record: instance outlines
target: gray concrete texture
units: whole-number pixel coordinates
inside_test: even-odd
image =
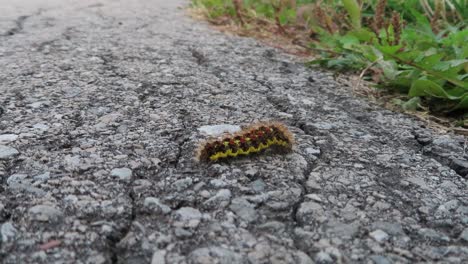
[[[61,0],[0,0],[0,263],[295,263],[468,263],[468,207],[467,184],[468,162],[465,155],[465,138],[452,135],[439,135],[414,118],[386,110],[351,95],[348,84],[335,81],[332,74],[308,69],[296,59],[248,38],[224,35],[187,16],[184,1],[106,0],[69,1]],[[194,149],[206,137],[198,128],[213,125],[245,125],[260,120],[281,120],[288,126],[297,139],[293,153],[286,155],[268,153],[215,164],[198,164],[193,160]]]

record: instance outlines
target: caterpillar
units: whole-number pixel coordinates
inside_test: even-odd
[[[284,124],[277,122],[261,122],[249,126],[236,133],[227,135],[222,138],[209,140],[199,145],[196,159],[201,162],[214,162],[233,157],[237,157],[243,155],[248,155],[260,152],[267,149],[272,149],[279,150],[283,152],[290,152],[294,143],[294,137]]]

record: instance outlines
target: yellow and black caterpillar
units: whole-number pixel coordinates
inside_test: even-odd
[[[286,152],[291,151],[294,141],[293,135],[289,131],[285,125],[277,122],[262,123],[264,122],[249,126],[234,134],[223,137],[225,138],[210,140],[201,144],[198,150],[197,157],[198,160],[204,162],[217,161],[223,159],[256,153],[260,152],[266,149],[274,149]]]

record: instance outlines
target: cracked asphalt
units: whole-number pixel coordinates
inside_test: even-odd
[[[468,263],[468,164],[465,138],[452,135],[439,135],[415,118],[386,110],[351,95],[349,84],[336,81],[331,74],[305,68],[297,59],[250,39],[224,35],[186,16],[186,1],[36,0],[0,1],[0,263],[282,263]],[[206,137],[199,128],[219,124],[244,125],[261,120],[280,120],[288,126],[297,140],[293,153],[286,155],[269,153],[216,164],[200,164],[194,161],[194,149]]]

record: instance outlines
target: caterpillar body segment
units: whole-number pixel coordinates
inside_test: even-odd
[[[230,158],[258,153],[267,149],[279,150],[283,152],[291,151],[294,141],[293,135],[289,131],[285,125],[277,122],[263,122],[249,126],[234,134],[227,135],[223,138],[209,140],[201,144],[198,150],[197,159],[201,162],[214,162]]]

